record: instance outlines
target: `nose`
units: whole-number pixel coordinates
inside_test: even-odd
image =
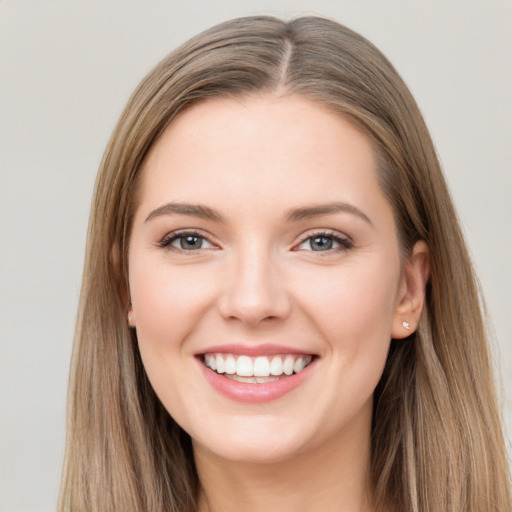
[[[227,320],[240,322],[247,326],[256,326],[264,322],[282,320],[289,315],[291,303],[282,274],[279,270],[275,261],[268,255],[268,251],[254,249],[250,251],[245,251],[232,259],[229,271],[226,272],[222,295],[219,299],[219,307],[221,315]]]

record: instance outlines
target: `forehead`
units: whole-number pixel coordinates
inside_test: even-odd
[[[374,201],[384,201],[376,176],[376,164],[372,146],[367,136],[350,121],[323,106],[297,95],[277,96],[271,94],[240,99],[213,99],[194,105],[178,115],[152,147],[144,165],[140,194],[141,203],[148,202],[148,208],[171,200],[221,203],[226,208],[232,207],[246,208],[248,199],[261,209],[278,205],[292,208],[299,202],[323,202],[344,200],[356,203],[364,202],[373,196]]]

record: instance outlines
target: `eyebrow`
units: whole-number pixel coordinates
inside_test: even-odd
[[[200,205],[181,203],[176,203],[172,202],[161,206],[152,211],[145,220],[145,223],[157,217],[176,214],[183,215],[192,216],[217,222],[222,222],[223,220],[222,216],[214,210],[206,206]]]
[[[341,212],[355,215],[359,217],[371,226],[374,227],[373,223],[365,213],[355,206],[347,203],[339,202],[318,205],[290,210],[285,217],[289,221],[295,221],[313,218],[319,216]]]
[[[373,223],[367,215],[358,208],[353,205],[346,203],[335,202],[331,203],[293,209],[288,211],[285,217],[288,222],[298,221],[340,212],[352,214],[357,216],[373,227]],[[145,220],[145,223],[157,217],[169,215],[186,215],[219,222],[223,222],[223,216],[213,209],[203,205],[183,203],[170,202],[159,207],[152,211]]]

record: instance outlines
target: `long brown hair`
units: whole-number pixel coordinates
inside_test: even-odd
[[[504,512],[511,509],[510,481],[483,320],[481,298],[454,208],[430,137],[419,110],[407,88],[388,60],[366,39],[335,22],[310,16],[286,22],[270,17],[253,17],[229,21],[200,34],[173,52],[148,74],[129,100],[108,144],[99,172],[93,202],[71,372],[67,445],[59,511],[194,512],[199,487],[190,440],[164,409],[149,384],[137,348],[136,334],[128,329],[126,292],[127,249],[141,163],[154,142],[178,113],[191,104],[211,98],[258,94],[279,89],[306,97],[354,120],[368,135],[377,153],[379,181],[393,208],[404,255],[420,239],[427,242],[431,255],[431,279],[427,287],[427,305],[416,333],[404,341],[392,341],[385,371],[375,392],[371,468],[376,509],[417,512]]]

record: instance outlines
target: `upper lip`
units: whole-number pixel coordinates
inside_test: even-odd
[[[195,353],[195,355],[200,355],[208,353],[223,353],[237,355],[245,355],[254,357],[268,355],[290,354],[297,355],[313,355],[313,353],[309,351],[289,346],[274,344],[250,344],[237,343],[233,344],[228,344],[209,346]]]

